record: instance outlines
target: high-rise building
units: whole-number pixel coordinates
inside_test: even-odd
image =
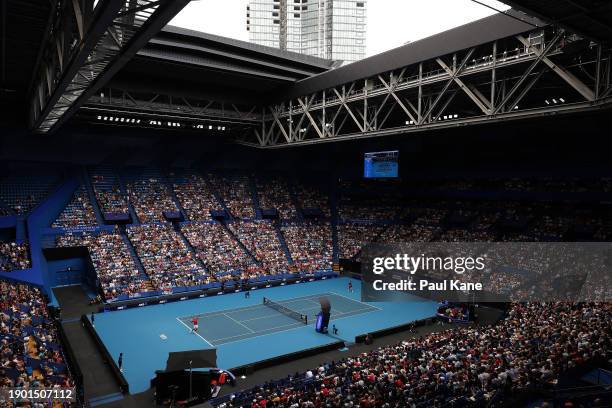
[[[247,28],[251,42],[258,44],[328,59],[341,60],[347,63],[361,59],[365,57],[366,27],[366,0],[250,0],[247,9]]]

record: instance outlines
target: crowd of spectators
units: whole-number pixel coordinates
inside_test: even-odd
[[[74,386],[62,352],[54,320],[47,309],[47,301],[39,289],[31,286],[0,280],[0,389],[15,387],[22,388],[66,388]]]
[[[165,220],[164,215],[164,211],[173,212],[179,211],[172,199],[167,185],[158,175],[148,177],[144,176],[128,182],[127,187],[128,196],[141,223],[161,222]]]
[[[254,266],[254,262],[238,243],[219,222],[213,223],[191,223],[182,226],[182,232],[196,251],[197,255],[204,264],[207,270],[214,275],[222,275],[228,272],[239,272],[243,275],[247,276]]]
[[[383,243],[394,243],[394,244],[406,242],[427,242],[433,239],[439,229],[438,227],[418,224],[398,224],[394,225],[391,225],[384,229],[378,239],[378,242]]]
[[[270,274],[277,274],[287,272],[289,268],[287,257],[282,247],[275,227],[272,221],[260,220],[255,221],[234,221],[228,225],[229,228],[262,265],[264,271]]]
[[[7,215],[22,215],[28,213],[41,202],[45,199],[52,190],[58,183],[60,179],[58,175],[51,166],[45,166],[41,167],[35,166],[31,169],[13,169],[14,173],[5,176],[0,174],[0,216]]]
[[[75,192],[71,200],[51,226],[57,228],[67,228],[81,226],[92,226],[97,225],[97,221],[95,213],[86,191],[84,187],[80,186]]]
[[[439,240],[443,242],[491,242],[495,240],[496,236],[487,230],[474,230],[462,228],[452,228],[445,231],[440,235]]]
[[[31,264],[29,253],[29,244],[26,242],[19,244],[13,241],[9,242],[0,242],[0,271],[7,272],[15,270],[21,270],[30,268]]]
[[[100,169],[91,175],[91,182],[99,207],[103,213],[119,213],[128,214],[128,209],[127,198],[120,186],[118,178],[112,171],[104,169]]]
[[[207,284],[211,282],[211,278],[198,263],[197,258],[170,224],[161,223],[127,227],[127,231],[129,238],[137,253],[148,276],[155,287],[163,291],[169,291],[174,287],[183,287]]]
[[[612,305],[608,303],[517,303],[512,305],[505,319],[494,325],[462,327],[412,338],[359,355],[325,363],[312,370],[232,395],[229,399],[215,404],[220,408],[245,407],[286,407],[291,408],[314,407],[397,407],[442,406],[453,403],[458,406],[486,404],[494,400],[508,403],[522,391],[553,387],[561,374],[594,358],[608,356],[612,334]]]
[[[360,253],[364,245],[375,241],[376,239],[385,228],[385,226],[368,224],[341,224],[337,226],[339,253],[340,258],[351,259]]]
[[[187,219],[193,221],[205,221],[211,219],[211,211],[221,211],[223,208],[214,195],[204,178],[194,173],[190,173],[183,176],[173,175],[173,187],[178,200],[181,206],[185,211]]]
[[[290,252],[294,264],[297,270],[311,272],[322,270],[328,270],[332,269],[333,249],[331,227],[329,223],[318,223],[308,222],[299,224],[293,223],[283,225],[281,229]]]
[[[321,186],[303,183],[298,183],[296,186],[296,196],[299,204],[302,209],[320,209],[326,217],[330,217],[330,210],[329,193]]]
[[[255,214],[250,185],[250,179],[246,176],[222,176],[209,174],[209,180],[224,202],[233,218],[250,219],[255,218]]]
[[[268,178],[258,178],[256,183],[258,193],[259,207],[262,209],[275,209],[279,212],[279,217],[285,219],[293,219],[297,217],[297,212],[292,200],[289,188],[290,188],[289,183],[284,179],[280,177],[270,177]]]
[[[362,202],[354,203],[345,199],[338,209],[338,213],[343,221],[391,221],[396,219],[402,208],[400,205],[389,203],[385,203],[367,204]]]
[[[111,301],[116,300],[121,295],[133,296],[145,292],[153,290],[151,283],[139,270],[129,251],[126,243],[118,231],[102,231],[97,233],[83,232],[74,232],[57,236],[56,243],[58,247],[75,247],[80,246],[87,247],[105,299]]]

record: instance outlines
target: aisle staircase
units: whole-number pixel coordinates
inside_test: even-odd
[[[226,223],[222,222],[223,223],[220,223],[233,240],[238,243],[238,244],[242,249],[256,264],[261,265],[261,261],[258,260],[255,256],[242,242],[239,238],[229,227]]]
[[[181,229],[179,223],[173,222],[172,225],[174,230],[181,239],[185,245],[192,255],[194,259],[198,265],[204,272],[208,273],[208,270],[203,262],[198,255],[196,250],[191,243],[184,234]]]
[[[89,199],[94,211],[98,225],[104,225],[104,219],[103,215],[96,198],[95,192],[92,185],[89,173],[86,167],[81,168],[81,176],[83,180],[83,184],[87,193]]]
[[[127,188],[120,174],[116,174],[118,184],[122,193],[126,198],[127,202],[128,210],[130,214],[132,220],[132,224],[140,225],[140,221],[134,208],[134,207],[131,202],[129,196],[127,192]]]
[[[143,280],[146,291],[153,291],[157,289],[153,285],[132,243],[127,234],[125,225],[119,225],[119,232],[140,274],[139,277]]]
[[[284,235],[280,229],[280,225],[277,221],[274,226],[275,226],[276,233],[282,248],[286,256],[289,265],[293,265],[294,261],[293,262],[292,256],[285,239]]]

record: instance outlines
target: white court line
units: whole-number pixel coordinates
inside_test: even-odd
[[[194,333],[209,345],[214,348],[214,347],[216,347],[203,337],[196,331]],[[184,322],[177,317],[176,319],[182,324],[190,331],[191,331],[191,328]]]
[[[260,303],[254,305],[236,308],[234,309],[227,309],[220,311],[183,316],[180,316],[180,318],[186,318],[190,319],[194,317],[213,317],[220,316],[224,315],[228,313],[231,314],[238,313],[242,311],[267,307]],[[285,300],[276,301],[277,303],[281,302],[286,303],[291,303],[306,300],[308,301],[315,297],[319,297],[331,293],[329,292],[319,294],[311,295]]]
[[[185,316],[180,316],[183,318],[191,318],[196,316],[199,317],[214,317],[226,314],[227,313],[231,313],[258,308],[261,308],[265,306],[262,304],[257,304],[255,305],[249,306],[232,309],[226,309],[222,311],[213,312],[207,313],[202,313],[193,315]]]
[[[356,300],[343,295],[339,294],[335,292],[330,292],[331,294],[339,296],[349,300],[353,302],[365,305],[369,307],[374,308],[379,310],[383,310],[382,308],[372,305]]]
[[[225,316],[226,317],[231,320],[240,325],[248,330],[252,333],[254,333],[256,332],[249,327],[245,325],[239,321],[233,318],[226,314],[224,314]]]
[[[296,325],[298,325],[294,327],[296,328],[307,326],[301,323],[299,323],[295,322],[297,323],[286,324],[288,325],[275,326],[275,327],[264,330],[262,330],[262,332],[270,330],[273,330],[277,328],[282,328]],[[231,336],[230,336],[217,339],[212,339],[211,341],[217,342],[233,338],[241,337],[249,334],[247,333],[243,334]],[[288,330],[280,330],[270,333],[264,334],[256,336],[251,336],[244,339],[249,339],[254,339],[253,338],[265,336],[271,334],[282,332]]]
[[[242,320],[241,321],[242,323],[247,322],[273,317],[277,317],[279,313],[280,314],[283,315],[285,314],[281,312],[277,312],[277,313],[260,317],[250,319]],[[308,308],[304,309],[296,310],[297,313],[304,314],[305,311],[313,310],[317,310],[321,307],[314,307],[312,308]]]
[[[284,330],[280,330],[269,333],[248,337],[228,342],[220,345],[229,344],[239,342],[251,340],[256,338],[269,336],[277,334],[294,330],[305,327],[312,327],[311,324],[307,325],[296,323],[298,326]],[[377,310],[367,309],[362,310],[369,310],[368,312],[360,313],[357,315],[348,316],[340,317],[335,317],[334,319],[335,321],[355,316],[362,315],[375,312]],[[275,328],[271,328],[267,330],[272,330]],[[234,337],[241,337],[239,336],[231,336]],[[279,327],[285,327],[283,326],[276,326]],[[211,341],[217,341],[216,339]],[[349,313],[344,313],[347,314]]]

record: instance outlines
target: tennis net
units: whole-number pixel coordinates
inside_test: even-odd
[[[263,304],[283,314],[296,320],[300,321],[305,324],[308,324],[308,316],[292,310],[265,297],[263,299]]]

